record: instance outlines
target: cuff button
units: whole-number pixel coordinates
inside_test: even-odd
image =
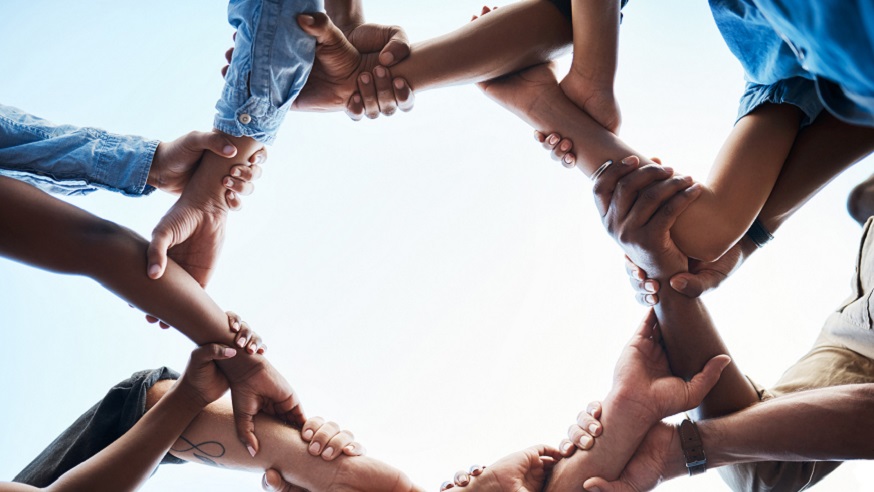
[[[245,113],[244,113],[238,116],[239,122],[245,125],[250,123],[252,119],[250,115]]]

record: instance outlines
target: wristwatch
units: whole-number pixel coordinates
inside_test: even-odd
[[[681,441],[681,446],[685,459],[687,468],[690,476],[706,472],[706,456],[704,452],[703,445],[697,426],[692,420],[687,417],[680,424],[678,430]]]

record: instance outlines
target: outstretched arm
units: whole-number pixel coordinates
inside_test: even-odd
[[[0,176],[0,232],[0,254],[21,262],[56,272],[83,275],[92,278],[130,303],[175,327],[198,345],[209,343],[233,344],[235,337],[229,329],[227,316],[186,271],[171,261],[164,276],[157,281],[144,276],[147,242],[133,232],[54,198],[28,185]],[[303,423],[304,419],[297,396],[288,383],[263,356],[248,353],[219,363],[230,381],[240,437],[254,455],[259,450],[252,419],[260,410],[268,410],[293,421]]]

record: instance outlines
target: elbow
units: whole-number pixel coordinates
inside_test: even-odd
[[[688,237],[684,235],[673,238],[678,248],[690,258],[696,259],[705,262],[710,262],[715,261],[722,257],[740,238],[733,237],[727,237],[717,234],[710,234],[706,231],[701,231],[701,233]]]
[[[126,258],[133,257],[126,254],[131,248],[139,247],[139,243],[145,241],[133,231],[111,221],[100,219],[82,230],[79,239],[81,248],[84,253],[84,259],[79,266],[79,271],[73,273],[89,276],[99,282],[124,263]],[[145,272],[145,255],[143,250],[143,268]]]

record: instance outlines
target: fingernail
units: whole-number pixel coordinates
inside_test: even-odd
[[[563,453],[566,453],[571,447],[572,445],[573,444],[568,441],[564,442],[563,442],[560,447],[560,451]]]
[[[564,161],[568,164],[572,164],[574,160],[572,155],[570,154],[568,154],[563,157]]]
[[[332,447],[327,447],[324,452],[323,455],[324,457],[329,458],[333,456],[334,450]]]
[[[231,191],[228,194],[228,199],[230,200],[234,200],[236,199],[236,195],[235,192]]]
[[[223,149],[223,154],[227,156],[233,155],[236,149],[234,147],[230,145],[226,145]]]
[[[645,290],[648,292],[654,293],[655,291],[654,284],[653,286],[652,282],[646,282],[644,285]]]
[[[554,136],[550,136],[549,141],[550,144],[553,145],[557,143],[558,142],[558,138],[557,137],[553,135]]]
[[[230,178],[229,178],[225,180],[225,184],[228,188],[229,187],[233,186],[234,181]]]
[[[242,174],[240,169],[234,169],[232,173],[232,176],[236,177],[240,177],[241,175]]]
[[[570,149],[570,143],[566,142],[559,147],[563,150],[566,151]]]
[[[681,278],[674,281],[672,281],[672,286],[678,289],[683,289],[687,287],[688,283],[686,280]]]
[[[594,435],[595,434],[598,432],[599,426],[598,424],[592,423],[588,428],[590,433]]]
[[[365,84],[369,84],[371,80],[370,75],[366,73],[362,73],[360,77],[360,81]]]
[[[394,61],[395,60],[394,55],[390,52],[386,52],[381,55],[382,59],[382,63],[386,65],[391,65]]]
[[[666,174],[672,174],[674,170],[673,169],[672,167],[666,166],[664,167],[662,167],[662,169],[665,173]]]
[[[404,86],[404,81],[398,78],[394,80],[394,87],[397,89],[402,89]]]
[[[160,272],[160,266],[156,264],[154,264],[149,267],[149,271],[148,272],[150,277],[156,277]]]
[[[587,449],[591,443],[592,439],[589,435],[585,434],[580,437],[579,442],[581,446],[583,449]]]
[[[236,355],[236,350],[232,348],[228,347],[223,350],[223,355],[226,357],[232,357]]]
[[[312,438],[314,434],[313,430],[309,429],[307,429],[302,435],[305,440],[308,441]]]
[[[265,155],[260,153],[256,156],[255,164],[259,164],[259,165],[263,163],[265,159]]]
[[[379,66],[378,66],[374,69],[374,73],[376,77],[382,78],[386,76],[386,71],[383,67]]]
[[[590,487],[586,490],[588,490],[588,492],[601,492],[600,488],[596,487]]]
[[[254,448],[250,445],[247,445],[247,448],[250,455],[254,458],[256,454],[256,452]]]
[[[344,449],[345,452],[350,453],[354,453],[355,449],[355,445],[353,444],[348,444]]]
[[[696,192],[702,189],[703,185],[700,183],[695,183],[688,188],[687,187],[687,192],[691,193]]]
[[[309,15],[302,15],[301,18],[304,24],[309,25],[313,25],[315,21],[314,17]]]
[[[361,102],[361,98],[360,95],[357,94],[353,96],[353,98],[354,102],[359,103]]]
[[[644,299],[647,304],[651,305],[655,304],[655,299],[653,295],[646,295]]]
[[[629,156],[621,160],[621,163],[627,165],[631,164],[633,161],[633,156]]]
[[[241,348],[245,346],[246,342],[246,338],[244,337],[240,337],[242,338],[238,339],[237,344]]]
[[[320,444],[317,442],[313,442],[309,448],[309,449],[312,454],[319,454],[319,452],[321,448]]]
[[[239,331],[240,327],[240,323],[236,321],[235,320],[232,324],[232,327],[233,331]]]

